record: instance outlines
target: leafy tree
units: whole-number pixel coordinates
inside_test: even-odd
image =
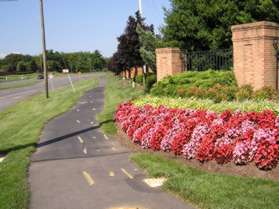
[[[26,72],[27,70],[26,62],[22,61],[19,61],[17,64],[16,71],[19,72]]]
[[[114,53],[108,64],[108,69],[113,72],[117,75],[121,73],[122,71],[126,69],[126,66],[121,62],[121,58],[119,53],[117,52],[115,53]]]
[[[54,60],[48,60],[47,63],[47,67],[49,71],[52,71],[61,72],[62,70],[60,63]]]
[[[131,16],[128,17],[128,19],[126,27],[123,34],[119,37],[118,38],[118,44],[117,51],[113,56],[110,63],[109,68],[117,74],[122,71],[124,70],[128,70],[130,75],[130,72],[131,68],[135,67],[135,75],[134,79],[136,78],[138,67],[145,65],[140,52],[141,44],[137,30],[137,27],[140,27],[144,29],[144,30],[148,28],[146,27],[144,23],[144,18],[142,18],[139,12],[136,12],[135,17]],[[121,69],[116,69],[119,68]]]
[[[163,41],[159,35],[155,35],[152,24],[150,27],[146,28],[144,28],[140,26],[137,27],[137,31],[141,45],[140,50],[140,54],[144,62],[147,66],[147,67],[152,69],[155,73],[156,71],[156,51],[155,53],[156,48],[164,47],[167,45]]]
[[[38,69],[39,68],[38,65],[37,65],[35,60],[33,59],[29,62],[27,62],[26,67],[28,72],[36,72]]]
[[[52,50],[47,51],[48,69],[51,71],[56,71],[61,72],[63,68],[68,68],[73,72],[82,71],[80,72],[99,71],[106,67],[106,62],[104,58],[101,53],[97,50],[94,52],[84,52],[66,53],[62,53]],[[34,72],[38,71],[42,72],[42,60],[41,56],[35,56],[16,54],[11,54],[0,60],[0,67],[1,71],[8,73],[23,72]]]
[[[279,0],[214,0],[171,0],[171,9],[165,11],[165,20],[166,24],[162,31],[164,38],[168,41],[172,41],[175,45],[188,50],[201,50],[223,48],[231,47],[232,44],[231,39],[231,26],[237,24],[245,23],[264,20],[273,21],[278,21],[279,17]]]

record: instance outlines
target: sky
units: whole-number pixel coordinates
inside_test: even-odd
[[[84,51],[93,51],[97,49],[101,51],[104,56],[111,56],[117,48],[117,37],[123,32],[129,15],[133,15],[138,10],[138,0],[44,0],[45,4],[45,14],[46,34],[47,48],[65,52]],[[40,53],[41,49],[40,17],[39,8],[39,0],[22,0],[12,1],[0,0],[0,56],[2,57],[9,53],[21,53],[34,55]],[[142,0],[143,8],[143,14],[148,24],[153,24],[157,30],[164,24],[164,14],[163,7],[170,8],[169,0]]]

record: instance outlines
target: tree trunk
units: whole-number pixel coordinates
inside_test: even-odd
[[[128,69],[128,78],[130,81],[131,77],[131,71],[132,70]]]

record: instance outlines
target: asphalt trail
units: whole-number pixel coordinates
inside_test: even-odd
[[[30,209],[115,209],[119,208],[140,209],[191,209],[192,207],[168,193],[162,191],[160,187],[152,188],[143,182],[145,176],[142,171],[129,161],[130,151],[126,148],[121,146],[116,140],[104,135],[100,129],[101,124],[98,124],[95,118],[96,114],[102,110],[103,106],[105,81],[101,79],[99,87],[86,93],[75,106],[70,111],[51,121],[47,124],[42,134],[37,150],[32,157],[32,161],[29,172],[29,177],[31,193]]]

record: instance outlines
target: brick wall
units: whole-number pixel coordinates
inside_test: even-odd
[[[270,86],[275,88],[276,84],[276,65],[275,50],[273,46],[273,40],[279,38],[279,24],[271,22],[263,21],[262,22],[258,22],[247,24],[232,26],[233,52],[234,56],[234,70],[237,81],[239,86],[242,86],[246,84],[249,84],[253,86],[255,90],[259,89],[265,86]]]
[[[157,81],[159,81],[163,79],[165,77],[169,75],[172,75],[183,72],[184,70],[184,66],[183,57],[181,52],[180,49],[176,48],[158,48],[160,49],[156,49],[156,55],[157,75]]]

